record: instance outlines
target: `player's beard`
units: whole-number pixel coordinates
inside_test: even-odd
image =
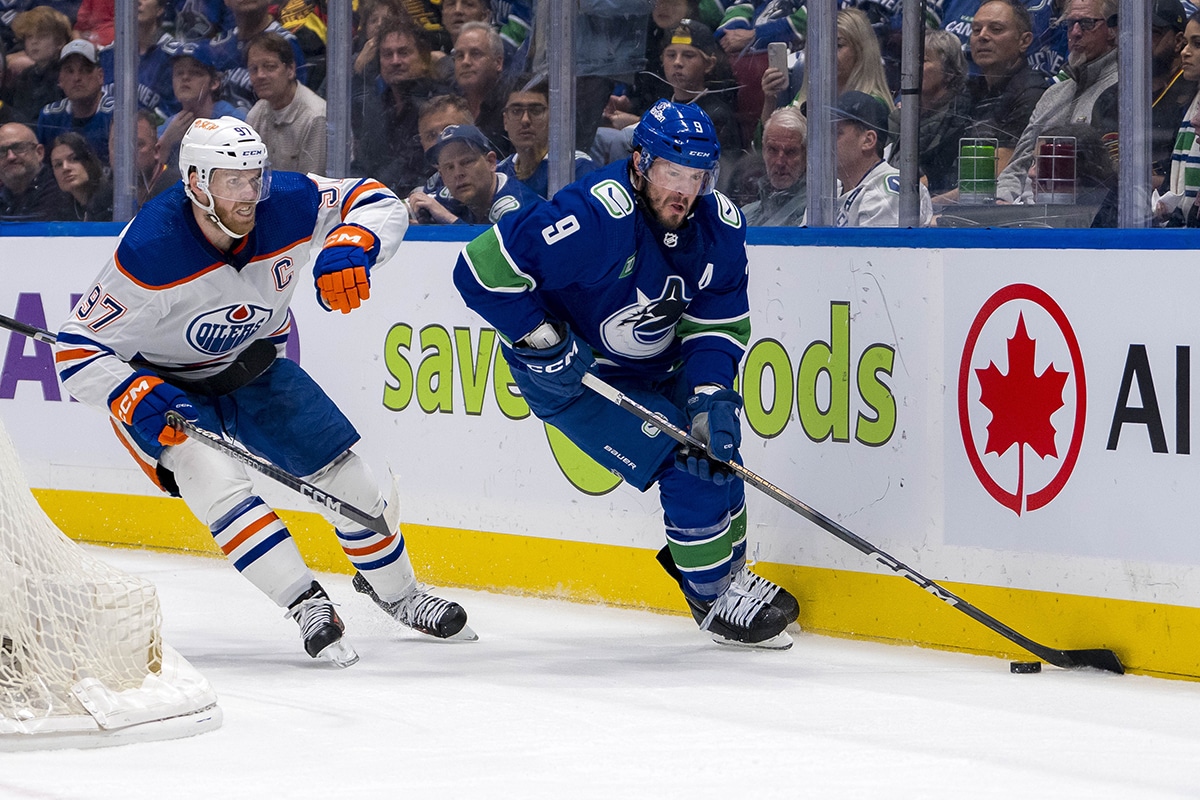
[[[232,204],[227,208],[222,208],[218,206],[215,210],[217,217],[224,226],[240,238],[248,234],[254,227],[256,220],[256,202],[238,202]]]

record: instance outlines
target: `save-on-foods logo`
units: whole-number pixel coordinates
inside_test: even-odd
[[[1046,292],[1028,284],[1013,284],[1000,289],[985,302],[973,321],[964,344],[959,373],[957,400],[962,440],[974,474],[991,497],[1014,512],[1033,511],[1050,503],[1064,487],[1077,461],[1083,438],[1087,397],[1084,365],[1077,338],[1063,310]]]

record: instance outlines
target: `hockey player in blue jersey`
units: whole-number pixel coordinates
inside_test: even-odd
[[[750,336],[744,220],[734,203],[715,191],[720,147],[714,125],[701,108],[662,100],[645,113],[635,130],[632,157],[593,173],[559,191],[551,201],[509,214],[465,247],[453,276],[465,301],[499,331],[514,379],[533,412],[642,492],[658,483],[668,543],[658,558],[679,581],[695,620],[719,642],[779,649],[791,646],[785,627],[799,616],[792,594],[746,569],[746,512],[743,482],[723,465],[739,457],[741,397],[731,388]],[[671,438],[645,430],[639,420],[583,386],[581,377],[589,368],[628,396],[707,442],[707,452],[681,451]]]
[[[307,653],[347,667],[359,658],[343,636],[344,626],[328,596],[309,570],[282,521],[255,492],[244,465],[189,438],[167,423],[167,413],[173,411],[372,515],[385,514],[393,532],[386,536],[358,525],[321,505],[315,507],[334,525],[339,543],[357,571],[353,585],[401,623],[437,638],[475,639],[460,605],[429,594],[414,576],[398,520],[398,502],[386,504],[366,462],[350,449],[360,436],[336,405],[299,365],[282,357],[291,326],[288,305],[310,264],[322,307],[348,314],[370,296],[371,267],[393,257],[409,225],[403,205],[385,186],[371,179],[340,180],[288,172],[271,173],[266,146],[251,126],[233,117],[194,120],[181,142],[179,166],[184,181],[147,202],[123,233],[114,254],[57,335],[56,364],[63,383],[73,396],[112,415],[113,427],[126,448],[160,489],[183,498],[239,572],[298,621]]]

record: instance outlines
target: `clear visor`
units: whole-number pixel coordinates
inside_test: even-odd
[[[695,168],[679,165],[661,158],[655,158],[644,173],[648,181],[661,188],[688,196],[705,195],[713,191],[717,181],[719,167],[708,169]]]
[[[212,197],[234,202],[259,202],[269,197],[272,173],[269,165],[261,169],[234,170],[230,169],[215,169],[209,179],[207,191]]]

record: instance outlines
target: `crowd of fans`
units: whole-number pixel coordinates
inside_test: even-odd
[[[1115,223],[1119,0],[927,0],[922,91],[904,101],[919,104],[918,155],[923,224],[969,219],[974,205],[1010,205],[1015,219],[1032,208],[1070,204],[1094,206],[1096,226]],[[351,104],[352,174],[376,177],[407,200],[415,223],[481,223],[547,196],[550,104],[547,76],[549,0],[356,0]],[[721,133],[721,189],[743,209],[750,225],[793,226],[805,224],[808,73],[803,67],[808,16],[803,0],[580,0],[575,45],[576,177],[628,156],[639,115],[662,97],[703,107]],[[322,173],[326,167],[325,0],[140,0],[137,4],[137,93],[136,206],[173,184],[179,141],[193,119],[227,115],[246,120],[264,137],[277,169]],[[101,220],[112,219],[113,0],[0,0],[0,221]],[[840,0],[836,21],[837,225],[897,225],[899,220],[899,122],[900,0]],[[1145,210],[1156,226],[1200,226],[1200,141],[1200,17],[1188,0],[1148,0],[1152,5],[1152,207]],[[788,49],[787,69],[769,65],[771,44]]]

